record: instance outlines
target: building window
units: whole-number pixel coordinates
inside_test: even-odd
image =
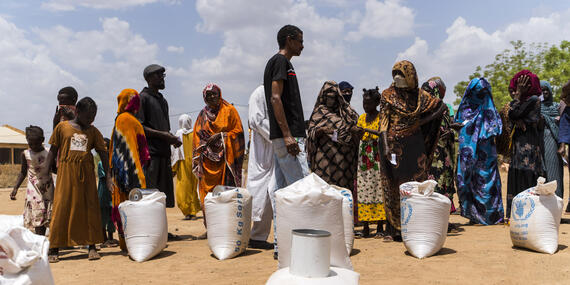
[[[14,164],[20,164],[22,163],[21,158],[22,152],[26,149],[16,148],[14,150]]]
[[[11,164],[11,149],[9,148],[0,148],[0,164]]]

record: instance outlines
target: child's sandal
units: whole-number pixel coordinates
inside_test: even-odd
[[[59,258],[58,255],[48,255],[48,262],[51,263],[55,263],[59,262]]]

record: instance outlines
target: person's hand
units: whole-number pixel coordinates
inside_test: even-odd
[[[167,137],[170,144],[177,148],[178,146],[179,148],[182,143],[177,136],[174,135],[168,132],[165,133],[167,133]]]
[[[12,200],[16,200],[16,196],[17,194],[18,188],[14,188],[10,195],[10,199]]]
[[[517,80],[516,86],[517,90],[518,96],[522,96],[522,94],[526,94],[530,88],[530,77],[526,75],[521,75]]]
[[[209,138],[208,137],[207,144],[209,145],[213,143],[214,143],[220,139],[222,134],[221,133],[217,133],[213,135]]]
[[[463,127],[464,125],[461,123],[451,123],[450,126],[453,130],[458,131],[460,131]]]
[[[364,129],[355,125],[356,126],[352,126],[350,130],[352,134],[354,134],[356,137],[361,138],[364,134],[365,133]]]
[[[407,197],[411,195],[411,191],[406,190],[404,189],[400,189],[400,196],[403,197]]]
[[[565,156],[565,146],[564,144],[560,144],[560,147],[558,149],[558,151],[557,151],[560,156],[563,157]]]
[[[299,146],[294,138],[290,136],[283,138],[285,143],[286,149],[287,147],[287,152],[294,157],[295,157],[300,153],[300,149]]]
[[[321,135],[331,134],[333,133],[333,129],[331,127],[325,126],[320,128],[318,128],[316,134],[318,136],[323,136]]]
[[[113,179],[109,176],[111,175],[107,175],[106,184],[107,188],[111,194],[113,194],[115,189],[114,186]]]
[[[391,152],[389,148],[390,147],[385,146],[384,149],[384,155],[386,159],[386,160],[389,164],[391,160]]]

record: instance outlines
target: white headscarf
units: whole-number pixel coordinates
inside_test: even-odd
[[[178,135],[180,131],[181,133],[186,134],[193,132],[192,119],[189,115],[185,114],[182,114],[179,118],[179,128],[181,128],[177,131],[177,135]]]
[[[183,136],[192,133],[193,129],[192,120],[191,116],[186,114],[182,114],[179,118],[179,130],[177,130],[176,135],[182,143],[183,141]],[[184,143],[180,147],[176,148],[171,145],[171,165],[174,166],[177,162],[181,160],[185,160],[184,151]]]

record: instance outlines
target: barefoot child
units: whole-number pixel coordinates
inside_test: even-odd
[[[101,258],[95,249],[95,244],[103,242],[103,237],[101,221],[101,215],[97,193],[93,156],[90,150],[95,149],[101,158],[108,157],[104,140],[98,129],[91,125],[96,115],[97,106],[91,98],[85,97],[76,104],[76,116],[73,120],[62,122],[55,128],[49,142],[51,146],[48,158],[49,164],[53,163],[53,158],[59,153],[59,163],[53,207],[53,218],[50,224],[50,245],[49,262],[59,262],[58,256],[59,248],[64,247],[83,245],[89,245],[88,259],[93,260]],[[104,170],[108,174],[108,160],[101,159]],[[110,175],[106,175],[108,188],[112,189]]]
[[[26,193],[24,215],[23,213],[25,227],[39,235],[45,235],[50,220],[51,208],[54,186],[49,170],[46,175],[41,174],[43,169],[48,169],[48,165],[47,161],[48,151],[43,147],[44,137],[43,131],[40,127],[34,126],[26,127],[25,133],[29,148],[22,153],[22,167],[15,186],[10,196],[11,200],[16,200],[16,194],[26,175],[28,180]]]

